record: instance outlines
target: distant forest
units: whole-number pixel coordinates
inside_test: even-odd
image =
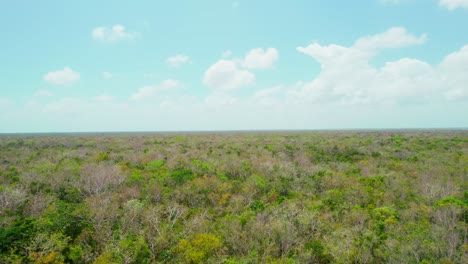
[[[357,131],[213,133],[32,135],[0,135],[0,263],[315,263],[468,263],[468,131],[423,131]]]

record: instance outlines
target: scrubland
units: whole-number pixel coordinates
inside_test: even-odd
[[[468,131],[322,131],[316,132],[172,133],[164,134],[141,134],[0,135],[0,263],[468,263]]]

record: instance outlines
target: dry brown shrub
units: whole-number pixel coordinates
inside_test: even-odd
[[[106,191],[109,187],[119,185],[125,180],[125,176],[118,165],[110,163],[87,163],[83,165],[80,174],[80,186],[85,193],[90,194],[98,194]]]

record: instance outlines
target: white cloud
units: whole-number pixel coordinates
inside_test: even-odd
[[[420,35],[419,37],[408,33],[405,28],[398,27],[394,27],[382,33],[359,38],[352,47],[346,47],[334,44],[323,46],[317,43],[313,43],[306,47],[298,47],[297,50],[303,53],[313,57],[322,64],[322,67],[330,67],[338,69],[342,67],[355,67],[356,64],[367,64],[370,59],[378,52],[383,49],[400,48],[415,45],[420,45],[426,42],[427,38],[425,34]]]
[[[260,69],[265,69],[272,68],[274,64],[278,59],[279,55],[278,51],[274,48],[269,48],[265,50],[261,48],[256,48],[249,51],[244,58],[238,59],[240,58],[227,59],[233,54],[229,49],[222,54],[222,59],[210,66],[204,74],[203,83],[208,86],[214,89],[225,91],[239,89],[237,88],[253,85],[255,82],[255,75],[249,70]]]
[[[313,43],[306,47],[298,47],[297,50],[314,58],[321,63],[322,69],[327,68],[331,68],[335,70],[341,70],[344,68],[355,68],[358,64],[361,68],[366,66],[371,58],[378,52],[383,49],[400,48],[415,45],[419,45],[424,44],[427,38],[425,34],[423,34],[418,37],[408,33],[405,28],[398,27],[394,27],[382,33],[359,38],[352,47],[346,47],[334,44],[323,46],[317,43]]]
[[[383,33],[358,39],[352,47],[346,47],[334,44],[325,46],[314,43],[306,47],[299,47],[298,51],[313,57],[320,63],[322,69],[319,75],[312,81],[300,84],[297,88],[289,92],[290,99],[299,100],[305,100],[311,102],[330,102],[334,101],[349,104],[389,103],[398,102],[405,103],[410,101],[417,102],[424,100],[439,100],[444,97],[451,99],[460,99],[466,96],[468,87],[464,84],[468,83],[468,79],[461,69],[468,69],[468,48],[464,47],[459,51],[448,55],[439,66],[433,66],[420,60],[405,58],[392,62],[387,62],[381,69],[370,65],[370,61],[380,49],[397,48],[422,44],[425,40],[425,34],[418,37],[409,34],[403,29],[394,28]]]
[[[109,72],[106,71],[102,73],[102,77],[107,80],[112,78],[113,76],[113,74]]]
[[[439,0],[439,5],[444,7],[448,9],[449,10],[454,10],[458,8],[467,8],[468,10],[468,0]]]
[[[167,63],[172,67],[179,67],[186,63],[190,62],[190,61],[189,57],[183,54],[179,54],[177,55],[176,55],[167,59]]]
[[[101,26],[99,27],[94,28],[91,34],[92,38],[97,41],[112,43],[117,42],[123,40],[132,40],[138,37],[140,33],[134,32],[127,32],[125,27],[123,25],[117,24],[110,28]]]
[[[338,103],[328,102],[322,104],[304,102],[298,103],[286,100],[282,97],[284,92],[292,87],[285,86],[277,91],[266,92],[257,98],[251,97],[237,97],[230,94],[214,92],[205,97],[194,97],[178,94],[146,101],[130,101],[123,102],[115,101],[103,103],[93,98],[65,98],[46,103],[38,102],[24,107],[22,112],[20,107],[10,108],[0,112],[0,120],[5,125],[0,128],[1,132],[27,132],[32,130],[36,132],[59,131],[79,132],[84,131],[169,131],[181,130],[186,131],[214,130],[291,129],[332,129],[355,128],[381,128],[464,127],[468,125],[466,117],[467,104],[463,101],[444,102],[440,103],[395,105],[381,104],[369,106],[365,105],[343,105]],[[23,122],[11,122],[12,118]],[[157,122],[148,122],[148,120],[157,120]]]
[[[468,69],[468,45],[466,45],[459,50],[448,55],[447,55],[441,63],[438,69],[440,76],[440,83],[447,91],[446,96],[450,99],[463,99],[468,98],[468,76],[465,69]]]
[[[267,69],[273,67],[274,63],[278,60],[279,56],[279,55],[278,51],[274,48],[269,48],[265,50],[261,48],[255,48],[257,49],[253,49],[247,53],[245,57],[243,62],[243,66],[248,69]]]
[[[420,45],[426,43],[427,38],[426,34],[423,34],[418,37],[408,33],[406,29],[401,27],[394,27],[382,33],[370,36],[360,38],[355,43],[354,47],[360,50],[369,51],[376,51],[380,49],[398,48],[410,46],[415,45]]]
[[[226,60],[222,59],[217,62],[208,68],[204,75],[203,82],[206,85],[214,89],[227,91],[228,90],[233,90],[241,87],[253,85],[255,81],[255,75],[247,70],[240,69],[236,62],[230,60]]]
[[[328,68],[347,67],[351,67],[357,63],[366,63],[368,58],[371,56],[368,52],[360,51],[362,50],[332,44],[325,46],[323,46],[317,43],[313,43],[306,47],[298,47],[297,50],[302,53],[306,54],[312,57],[317,60],[321,64],[322,68]]]
[[[159,84],[155,85],[148,85],[141,88],[135,93],[131,95],[130,99],[135,100],[150,99],[156,97],[159,93],[167,91],[170,91],[179,88],[181,85],[180,81],[171,79],[170,79],[163,81]]]
[[[57,85],[66,85],[71,84],[79,80],[81,75],[77,72],[66,66],[63,70],[59,70],[50,72],[48,73],[44,76],[44,80],[49,83]]]
[[[88,98],[51,98],[54,100],[33,100],[21,108],[9,100],[0,99],[0,122],[5,125],[0,130],[17,132],[31,129],[31,123],[36,131],[122,131],[129,130],[150,131],[174,130],[265,129],[364,128],[451,127],[464,127],[468,125],[466,115],[468,108],[468,76],[466,72],[468,65],[468,45],[447,55],[439,63],[431,64],[419,59],[405,58],[387,62],[377,67],[370,63],[382,50],[422,44],[425,40],[424,35],[408,33],[405,29],[393,30],[361,38],[349,46],[335,44],[323,45],[316,43],[296,49],[321,63],[321,72],[316,76],[310,76],[308,81],[250,90],[250,95],[231,93],[236,88],[255,84],[255,72],[244,67],[245,58],[220,59],[205,72],[203,83],[214,89],[206,96],[190,96],[180,93],[180,81],[168,80],[155,85],[144,86],[128,98],[116,100],[112,95],[104,94]],[[146,120],[159,120],[150,123]]]

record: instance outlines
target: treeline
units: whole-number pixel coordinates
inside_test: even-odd
[[[325,132],[172,134],[0,136],[0,263],[468,263],[468,131],[444,131],[391,132]]]

